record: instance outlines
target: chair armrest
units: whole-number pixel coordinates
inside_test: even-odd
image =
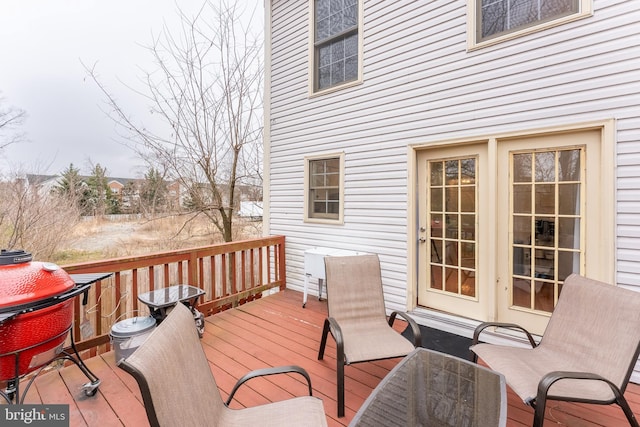
[[[613,401],[608,402],[572,399],[572,401],[580,401],[590,403],[606,404],[615,402],[619,404],[623,409],[628,406],[621,390],[613,383],[607,379],[597,374],[586,372],[564,371],[553,371],[544,375],[539,382],[537,393],[535,400],[530,399],[525,402],[534,408],[534,425],[538,425],[542,426],[547,399],[564,400],[561,396],[548,396],[549,388],[555,383],[564,379],[572,379],[592,381],[602,381],[609,385],[615,397]]]
[[[248,373],[238,380],[234,386],[225,404],[228,406],[231,402],[236,392],[241,385],[253,378],[286,373],[296,373],[301,375],[306,379],[310,397],[312,394],[312,387],[310,378],[306,370],[298,366],[291,365],[285,366],[265,368],[254,370]]]
[[[343,338],[341,328],[337,321],[332,317],[327,317],[325,321],[329,324],[329,330],[334,338],[337,344],[343,345]]]
[[[404,312],[398,311],[393,311],[390,316],[388,321],[390,326],[393,326],[396,317],[399,316],[406,320],[411,328],[413,336],[414,341],[413,343],[415,348],[421,347],[422,345],[421,331],[418,325],[413,318]]]
[[[505,328],[513,330],[517,330],[525,333],[532,348],[535,348],[537,345],[532,335],[525,329],[519,325],[511,323],[491,322],[483,322],[475,328],[472,341],[472,345],[478,344],[480,335],[482,331],[488,327],[492,326]]]
[[[538,390],[536,400],[537,403],[540,398],[546,399],[548,394],[549,388],[556,382],[566,379],[570,379],[594,381],[600,381],[604,382],[609,386],[616,397],[622,396],[620,389],[613,383],[609,380],[597,374],[588,372],[570,371],[553,371],[544,375],[541,379],[538,385]]]
[[[331,317],[327,317],[324,322],[322,335],[320,347],[318,355],[318,361],[323,359],[328,334],[331,333],[336,343],[336,347],[337,355],[338,360],[344,360],[344,345],[342,333],[341,329],[338,323],[335,319]]]

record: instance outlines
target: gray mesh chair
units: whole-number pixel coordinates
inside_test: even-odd
[[[630,424],[637,427],[638,423],[623,395],[640,352],[640,292],[635,292],[573,274],[565,279],[558,302],[538,346],[529,332],[515,324],[483,323],[475,329],[472,348],[474,361],[479,357],[493,369],[505,375],[508,385],[523,399],[524,403],[534,407],[534,426],[538,427],[543,425],[546,400],[556,400],[603,404],[617,403],[623,410]],[[482,331],[490,326],[499,326],[523,331],[528,338],[532,348],[518,348],[482,343],[478,344]]]
[[[121,362],[119,366],[135,378],[140,388],[148,418],[151,426],[189,426],[193,427],[208,426],[314,426],[327,426],[322,400],[311,396],[311,382],[306,372],[301,368],[293,366],[278,368],[270,368],[254,371],[241,378],[233,389],[226,404],[222,399],[199,339],[191,311],[184,305],[178,304],[167,317],[135,352]],[[239,386],[257,376],[276,374],[290,372],[304,376],[309,388],[309,395],[244,409],[230,409],[228,405]]]
[[[329,256],[325,258],[328,311],[328,316],[324,323],[318,359],[322,361],[329,331],[335,340],[337,349],[337,395],[338,417],[344,416],[345,407],[344,394],[344,365],[360,362],[378,360],[405,356],[421,344],[420,329],[414,320],[405,313],[394,311],[387,320],[382,286],[380,264],[377,255],[358,255],[356,256]],[[402,316],[411,326],[414,339],[413,343],[392,328],[396,316]]]

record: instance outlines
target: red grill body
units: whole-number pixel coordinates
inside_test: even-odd
[[[61,350],[73,320],[73,299],[66,299],[57,303],[57,298],[74,288],[74,282],[68,274],[54,264],[30,261],[30,255],[26,253],[22,259],[17,253],[18,262],[0,265],[0,313],[10,311],[19,313],[0,325],[0,377],[0,381],[10,380],[30,372],[49,362]],[[2,254],[6,259],[6,250]]]

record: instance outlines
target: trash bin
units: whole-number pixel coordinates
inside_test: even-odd
[[[156,320],[150,316],[144,317],[136,317],[119,321],[112,326],[110,333],[111,342],[114,350],[116,363],[118,364],[132,353],[142,344],[155,328],[156,324]]]

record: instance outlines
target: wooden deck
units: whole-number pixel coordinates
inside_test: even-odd
[[[346,367],[346,417],[336,418],[335,345],[330,338],[324,361],[317,361],[317,353],[323,322],[326,315],[326,303],[310,298],[305,309],[301,307],[302,294],[287,290],[209,317],[202,342],[222,395],[226,397],[236,380],[250,370],[268,366],[295,364],[302,366],[310,373],[315,395],[323,399],[329,426],[347,425],[372,390],[398,360],[358,364]],[[39,376],[27,395],[27,403],[61,403],[70,405],[71,426],[127,426],[138,427],[148,425],[140,393],[133,378],[115,366],[113,351],[87,360],[87,365],[103,381],[96,396],[86,398],[79,389],[87,380],[74,365]],[[546,425],[585,426],[623,426],[627,424],[622,411],[615,405],[604,406],[554,402],[548,404]],[[231,407],[251,406],[306,393],[302,383],[288,376],[273,376],[251,381],[240,389]],[[508,426],[531,426],[533,410],[524,405],[514,393],[508,390]],[[625,394],[635,414],[640,415],[640,385],[631,384]]]

